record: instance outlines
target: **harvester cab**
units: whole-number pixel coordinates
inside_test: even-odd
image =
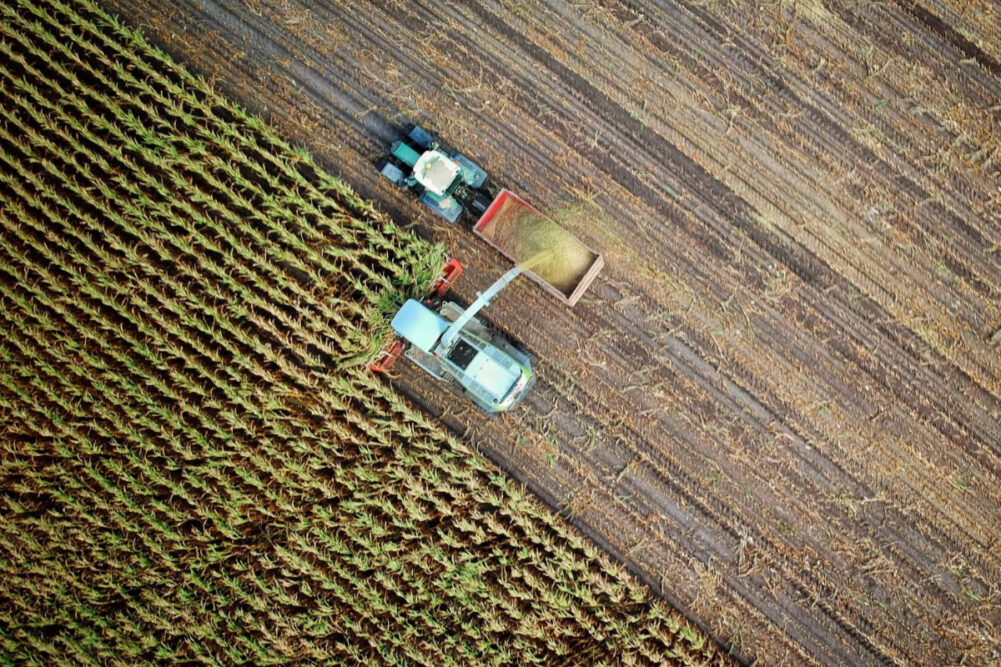
[[[436,136],[419,126],[411,124],[406,127],[403,138],[392,143],[389,153],[378,164],[379,172],[398,187],[415,191],[421,202],[450,223],[455,223],[465,210],[476,216],[482,215],[493,198],[487,187],[487,172],[459,152],[449,150],[440,143]]]

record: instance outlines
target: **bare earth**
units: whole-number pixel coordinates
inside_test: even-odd
[[[404,119],[423,121],[488,170],[494,180],[558,219],[607,260],[599,280],[572,311],[523,279],[496,299],[488,316],[539,356],[540,382],[518,412],[490,421],[410,368],[401,368],[393,384],[484,451],[742,659],[770,664],[990,663],[1001,659],[1001,192],[1001,2],[980,0],[615,2],[535,0],[473,3],[221,0],[108,0],[108,5],[245,105],[265,115],[389,213],[446,242],[467,269],[456,291],[469,300],[511,264],[462,225],[453,228],[380,179],[372,165]]]

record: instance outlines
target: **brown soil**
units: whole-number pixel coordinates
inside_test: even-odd
[[[742,658],[767,664],[988,663],[999,660],[1001,537],[1001,130],[998,3],[949,0],[670,3],[615,0],[441,3],[227,0],[108,0],[114,7],[220,86],[325,158],[329,166],[397,218],[446,241],[467,268],[456,289],[464,299],[487,287],[510,263],[466,228],[448,225],[381,179],[372,166],[405,118],[424,122],[489,171],[492,178],[546,212],[571,199],[594,212],[594,222],[566,220],[569,231],[604,255],[607,264],[580,304],[569,310],[528,280],[516,283],[495,300],[487,315],[539,356],[540,381],[519,411],[490,421],[403,362],[394,383],[511,473]]]

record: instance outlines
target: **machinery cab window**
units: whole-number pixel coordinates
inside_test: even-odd
[[[460,339],[452,348],[447,355],[449,360],[461,369],[465,370],[478,353],[477,349],[465,341]]]

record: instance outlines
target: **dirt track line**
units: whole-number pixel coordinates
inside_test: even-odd
[[[662,497],[665,483],[681,501],[675,507],[685,506],[686,523],[692,520],[692,508],[701,506],[705,518],[698,522],[705,526],[719,522],[726,512],[724,506],[715,501],[716,507],[712,510],[704,503],[711,500],[693,492],[701,485],[687,475],[677,463],[669,463],[655,454],[651,443],[638,433],[631,430],[622,432],[622,441],[628,444],[633,460],[643,464],[638,473],[655,472],[659,491],[649,495],[638,492],[633,474],[620,478],[613,493],[618,496],[624,493],[632,498],[630,503],[642,518],[665,512],[665,505],[650,505],[643,503],[643,499]],[[699,559],[703,562],[723,561],[736,568],[737,562],[734,547],[744,534],[735,526],[726,528],[731,548],[721,550],[718,545]],[[828,631],[810,630],[813,621],[800,610],[783,605],[780,598],[776,600],[787,613],[798,618],[804,632],[831,649],[835,644]],[[737,580],[731,580],[730,584],[754,602],[755,607],[762,609],[767,607],[762,597],[773,600],[774,591],[765,589],[761,583],[751,588]],[[812,584],[802,582],[789,591],[808,599],[822,597]],[[828,615],[859,644],[867,644],[864,638],[848,624],[839,619],[839,614],[828,611]],[[769,550],[770,540],[756,532],[756,540]],[[781,568],[782,558],[775,553],[768,559]],[[787,582],[794,582],[800,578],[787,571],[783,573]],[[700,541],[709,538],[703,526],[693,534],[701,535]],[[773,611],[772,618],[775,623],[780,616]],[[576,456],[585,459],[579,451]],[[814,644],[815,651],[820,645]]]
[[[835,134],[841,130],[837,123],[823,123],[824,130]],[[842,139],[850,144],[855,144],[854,139],[847,136]],[[953,216],[954,220],[953,221],[960,225],[964,224],[963,223],[961,218],[957,218]],[[877,161],[876,162],[880,161],[873,155],[871,155],[869,162]],[[708,45],[703,45],[704,48],[712,50],[710,49],[712,48]],[[980,256],[979,253],[975,253],[971,256]],[[831,107],[828,105],[824,108],[827,110]],[[815,113],[812,117],[819,118]],[[779,87],[779,90],[783,90],[784,88]],[[796,103],[800,103],[798,99]],[[964,271],[960,270],[960,274]],[[834,116],[835,118],[838,116]]]
[[[689,504],[695,502],[702,504],[706,518],[714,516],[721,517],[727,513],[725,507],[720,504],[715,511],[709,511],[704,503],[713,501],[709,499],[704,500],[692,495],[692,489],[697,489],[700,485],[693,480],[683,483],[670,481],[680,477],[683,481],[685,476],[676,462],[667,465],[667,470],[663,461],[659,466],[646,452],[655,452],[657,448],[648,440],[637,432],[624,433],[624,440],[629,443],[635,460],[644,461],[654,465],[660,479],[675,489],[682,499],[687,498]],[[811,591],[811,586],[803,582],[801,589],[806,596],[815,599],[824,598],[823,594],[818,593],[816,588],[807,595],[806,591]],[[727,528],[729,536],[734,543],[739,540],[741,533],[735,528]],[[715,556],[729,562],[732,557],[732,553],[719,552],[717,547]],[[798,576],[786,571],[785,577],[796,581]],[[766,544],[771,541],[762,536],[759,541]],[[776,562],[781,562],[781,558],[776,554],[774,558]],[[600,394],[600,388],[594,387],[595,392]],[[591,404],[597,404],[597,395]],[[604,399],[608,401],[608,395],[604,393]],[[719,520],[712,518],[711,523]],[[842,622],[842,627],[846,627]]]
[[[353,127],[364,136],[373,136],[388,142],[396,135],[393,127],[378,116],[369,112],[376,100],[364,96],[364,88],[348,80],[343,80],[344,86],[331,86],[329,80],[340,80],[336,71],[325,69],[322,74],[305,62],[299,61],[296,53],[276,40],[265,37],[271,24],[262,17],[258,17],[252,22],[227,7],[224,3],[211,0],[178,0],[178,4],[186,5],[193,14],[203,16],[228,34],[241,35],[246,44],[262,51],[275,61],[287,63],[287,70],[296,86],[305,87],[314,99],[324,101],[323,107],[344,123]],[[354,96],[336,93],[346,88],[353,91]]]
[[[958,229],[972,246],[968,252],[948,241],[953,254],[949,261],[960,263],[974,262],[984,257],[983,252],[990,243],[989,239],[994,231],[989,223],[967,205],[966,200],[975,200],[970,183],[957,180],[958,176],[951,169],[948,175],[949,187],[944,190],[948,195],[948,221],[951,227]],[[888,33],[888,26],[895,26],[900,33],[913,34],[915,25],[906,21],[904,16],[884,8],[876,8],[882,21],[871,21],[863,14],[846,10],[838,15],[840,19],[871,39],[874,43],[903,59],[914,60],[913,47],[906,49]],[[972,96],[977,94],[985,108],[1001,93],[1001,87],[972,75],[968,68],[957,67],[955,61],[946,59],[943,55],[948,49],[939,44],[929,46],[923,53],[938,60],[941,71],[950,71],[958,81],[972,83],[974,87],[966,86],[963,91]],[[928,201],[928,190],[914,190],[914,184],[923,181],[933,183],[937,179],[928,171],[915,169],[911,160],[895,160],[894,165],[903,177],[890,182],[902,191],[910,193],[914,202]],[[915,108],[908,108],[907,114],[896,114],[903,119],[922,118],[932,122],[938,133],[948,135],[952,141],[968,141],[954,129]],[[872,118],[883,132],[894,137],[895,143],[902,144],[904,140],[895,127],[880,114]],[[997,268],[988,261],[976,264],[987,271],[994,270],[995,283],[980,283],[980,289],[997,291]],[[937,219],[926,214],[917,216],[926,232],[932,233],[936,228]],[[908,92],[899,87],[892,87],[892,82],[885,82],[884,86],[892,89],[897,99],[908,101]],[[933,206],[940,206],[940,202],[932,201]],[[912,235],[915,241],[922,240]]]
[[[850,330],[854,330],[854,327],[847,327],[849,331]]]
[[[961,273],[964,271],[960,270]],[[708,48],[708,47],[707,46],[707,48]]]
[[[836,122],[823,124],[826,132],[832,132],[837,139],[836,143],[830,143],[823,137],[814,132],[805,132],[815,141],[825,141],[827,146],[826,153],[837,156],[842,145],[851,145],[854,149],[865,151],[866,157],[865,162],[884,161],[867,148],[863,147],[850,135],[844,132],[843,127],[850,127],[859,122],[860,118],[844,116],[841,110],[815,88],[801,90],[795,94],[790,86],[800,83],[796,78],[773,75],[768,71],[753,67],[748,60],[744,60],[745,67],[752,71],[757,70],[757,76],[769,77],[769,81],[776,85],[779,92],[797,95],[795,101],[800,107],[807,98],[819,103],[818,107],[807,106],[806,111],[816,120],[821,120],[815,113],[822,108],[825,116]],[[688,8],[720,39],[733,39],[735,34],[742,51],[757,53],[759,63],[766,60],[773,55],[758,48],[755,43],[744,38],[739,30],[732,25],[725,29],[710,17],[707,11],[691,4]],[[820,44],[833,44],[824,33],[812,28],[808,21],[804,26],[799,27],[796,31],[804,31]],[[861,26],[858,12],[854,10],[843,12],[840,17],[848,25]],[[882,116],[874,116],[874,120],[879,123],[884,131],[891,133],[899,140],[904,139],[893,126],[882,120]],[[856,50],[842,50],[842,55],[846,61],[859,62]],[[897,43],[884,40],[880,46],[888,45],[893,51],[898,48]],[[995,90],[982,100],[987,103],[1001,91]],[[965,221],[961,215],[951,220],[955,224],[964,225]],[[896,161],[896,168],[910,168],[906,161]],[[935,127],[942,132],[950,131],[940,123],[936,123]],[[826,22],[823,27],[828,30],[835,30],[836,26]],[[740,50],[731,56],[740,60]],[[968,76],[967,71],[961,70],[961,76]],[[780,112],[780,108],[774,107],[773,111]],[[977,81],[983,86],[984,81]],[[907,97],[901,93],[900,98]],[[769,103],[769,97],[764,100]]]
[[[981,66],[995,76],[1001,77],[1001,65],[987,54],[978,46],[963,36],[922,4],[913,0],[895,0],[900,7],[911,14],[920,22],[930,27],[948,43],[960,51],[969,59],[973,59]]]
[[[706,377],[719,376],[727,388],[726,391],[734,402],[729,409],[734,414],[741,415],[745,421],[753,421],[761,433],[775,433],[764,425],[781,423],[771,412],[739,387],[732,378],[727,377],[711,369],[706,369],[699,374]],[[820,470],[826,470],[822,478],[833,479],[839,476],[842,480],[849,479],[854,486],[846,487],[861,498],[873,495],[872,489],[867,489],[863,484],[846,473],[844,469],[839,467],[832,469],[832,462],[827,458],[803,457],[804,463],[809,462],[819,474]],[[803,453],[814,451],[807,443],[811,440],[817,442],[818,438],[806,436],[801,432],[779,429],[800,445],[795,450],[802,458]],[[684,365],[686,354],[675,360],[678,365]],[[711,382],[709,386],[712,391],[717,392],[718,382]],[[882,536],[886,538],[900,538],[900,534],[894,535],[892,533]],[[725,402],[729,400],[720,395],[715,395],[716,400]],[[634,330],[634,335],[642,338],[643,334]],[[925,567],[931,566],[931,562],[925,561]],[[921,562],[924,558],[918,558],[916,562]],[[691,377],[694,373],[685,373]],[[948,552],[943,547],[942,552]],[[650,349],[655,349],[652,344]]]
[[[816,145],[822,146],[822,151],[815,154],[838,156],[846,145],[869,154],[865,162],[876,165],[883,160],[860,145],[855,138],[844,132],[841,126],[850,127],[858,120],[841,117],[838,108],[828,101],[824,102],[815,89],[794,94],[792,87],[796,81],[787,81],[755,66],[748,60],[743,60],[744,68],[728,69],[737,73],[738,80],[745,70],[767,80],[789,105],[806,110],[808,118],[818,122],[824,129],[823,133],[816,132],[797,115],[797,119],[791,122]],[[699,23],[712,30],[718,38],[723,39],[723,29],[713,22],[703,10],[691,6],[691,11],[700,18]],[[648,37],[662,49],[677,52],[674,44],[668,45],[663,38],[646,30]],[[774,114],[784,111],[772,99],[772,95],[766,95],[761,98]],[[738,31],[736,39],[744,51],[754,52],[755,47],[752,43],[740,36]],[[693,45],[701,54],[714,54],[712,44],[703,42]],[[727,54],[730,58],[740,61],[742,51],[730,49]],[[806,98],[822,100],[820,107],[814,107],[803,102]],[[726,39],[735,40],[735,32],[726,30]],[[961,216],[954,216],[954,223],[961,225],[965,224]],[[896,133],[895,129],[887,125],[883,129],[888,133]],[[768,55],[758,50],[759,61]],[[740,98],[747,104],[754,104],[755,100]],[[721,59],[716,61],[716,67],[724,67]],[[633,29],[638,30],[646,27],[642,23]],[[704,70],[704,75],[711,76],[709,70]],[[982,237],[978,246],[984,246]],[[821,107],[824,111],[823,116],[819,112]],[[904,187],[912,184],[908,180]],[[826,117],[832,122],[825,122]],[[698,62],[690,58],[691,62]]]

